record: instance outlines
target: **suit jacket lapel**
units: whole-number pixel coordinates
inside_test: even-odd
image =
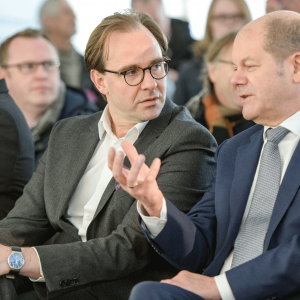
[[[272,236],[279,223],[283,217],[289,207],[295,196],[299,188],[300,184],[300,177],[298,176],[300,167],[300,142],[295,150],[295,151],[291,159],[279,189],[275,204],[270,222],[265,245],[265,249],[268,249],[269,244]]]
[[[260,155],[263,142],[263,136],[262,138],[263,129],[251,135],[249,143],[243,146],[239,147],[237,154],[236,161],[234,176],[230,196],[230,220],[227,239],[229,239],[232,246],[235,239],[238,233],[242,220],[249,195],[253,181]]]
[[[102,114],[97,113],[89,117],[88,125],[86,124],[85,129],[83,124],[78,129],[79,133],[74,132],[74,134],[69,142],[70,147],[62,149],[64,152],[67,151],[67,157],[71,159],[66,159],[66,155],[63,156],[64,159],[59,159],[59,166],[58,170],[61,170],[62,172],[61,176],[58,176],[59,180],[59,184],[64,187],[58,202],[57,204],[58,206],[57,211],[60,217],[65,213],[70,200],[79,182],[82,177],[87,166],[90,160],[99,141],[99,136],[97,126],[99,120]]]
[[[134,144],[139,154],[143,154],[147,155],[147,151],[150,146],[156,139],[165,129],[170,121],[172,111],[175,106],[170,100],[166,99],[166,101],[161,113],[157,118],[150,121],[149,122],[137,140]],[[107,186],[99,204],[95,213],[94,218],[96,217],[108,201],[115,190],[115,180],[116,179],[112,178]],[[127,157],[125,157],[124,164],[126,167],[130,168],[130,163]],[[149,157],[146,156],[146,164],[149,164]]]

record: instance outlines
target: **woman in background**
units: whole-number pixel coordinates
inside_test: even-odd
[[[239,30],[251,20],[251,15],[247,5],[244,0],[213,0],[209,9],[206,25],[205,37],[200,41],[198,41],[193,45],[194,59],[182,65],[179,74],[179,78],[177,82],[177,86],[173,101],[179,105],[185,105],[190,98],[199,93],[203,86],[200,74],[203,63],[203,56],[211,42],[224,36],[230,32]]]

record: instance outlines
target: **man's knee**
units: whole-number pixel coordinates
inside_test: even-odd
[[[136,285],[131,292],[129,300],[150,300],[154,299],[157,300],[160,298],[158,298],[160,294],[161,286],[163,286],[163,284],[157,282],[145,281],[147,282],[142,282]]]

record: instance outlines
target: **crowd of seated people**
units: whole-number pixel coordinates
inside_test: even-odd
[[[41,8],[40,17],[43,30],[25,29],[6,39],[0,47],[0,299],[13,300],[55,299],[150,300],[168,299],[173,300],[300,299],[298,268],[300,264],[299,208],[300,128],[299,124],[300,104],[300,38],[300,14],[288,10],[300,11],[300,0],[268,0],[266,10],[274,12],[252,22],[246,3],[242,0],[212,0],[208,16],[205,39],[194,44],[199,60],[189,60],[191,80],[199,87],[185,106],[178,106],[168,96],[167,85],[169,80],[179,83],[184,73],[176,74],[191,55],[190,47],[193,42],[186,22],[166,17],[162,0],[132,0],[133,10],[118,12],[103,19],[90,35],[83,57],[75,51],[70,40],[75,31],[75,15],[66,0],[46,0]],[[96,105],[93,91],[97,91],[105,105]],[[203,88],[199,82],[200,72]]]

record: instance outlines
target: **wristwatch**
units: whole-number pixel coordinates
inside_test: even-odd
[[[8,258],[8,263],[10,268],[10,272],[5,276],[10,279],[15,279],[15,276],[18,275],[20,270],[23,266],[25,262],[24,257],[23,257],[21,248],[16,246],[12,246],[12,251],[9,257]]]

